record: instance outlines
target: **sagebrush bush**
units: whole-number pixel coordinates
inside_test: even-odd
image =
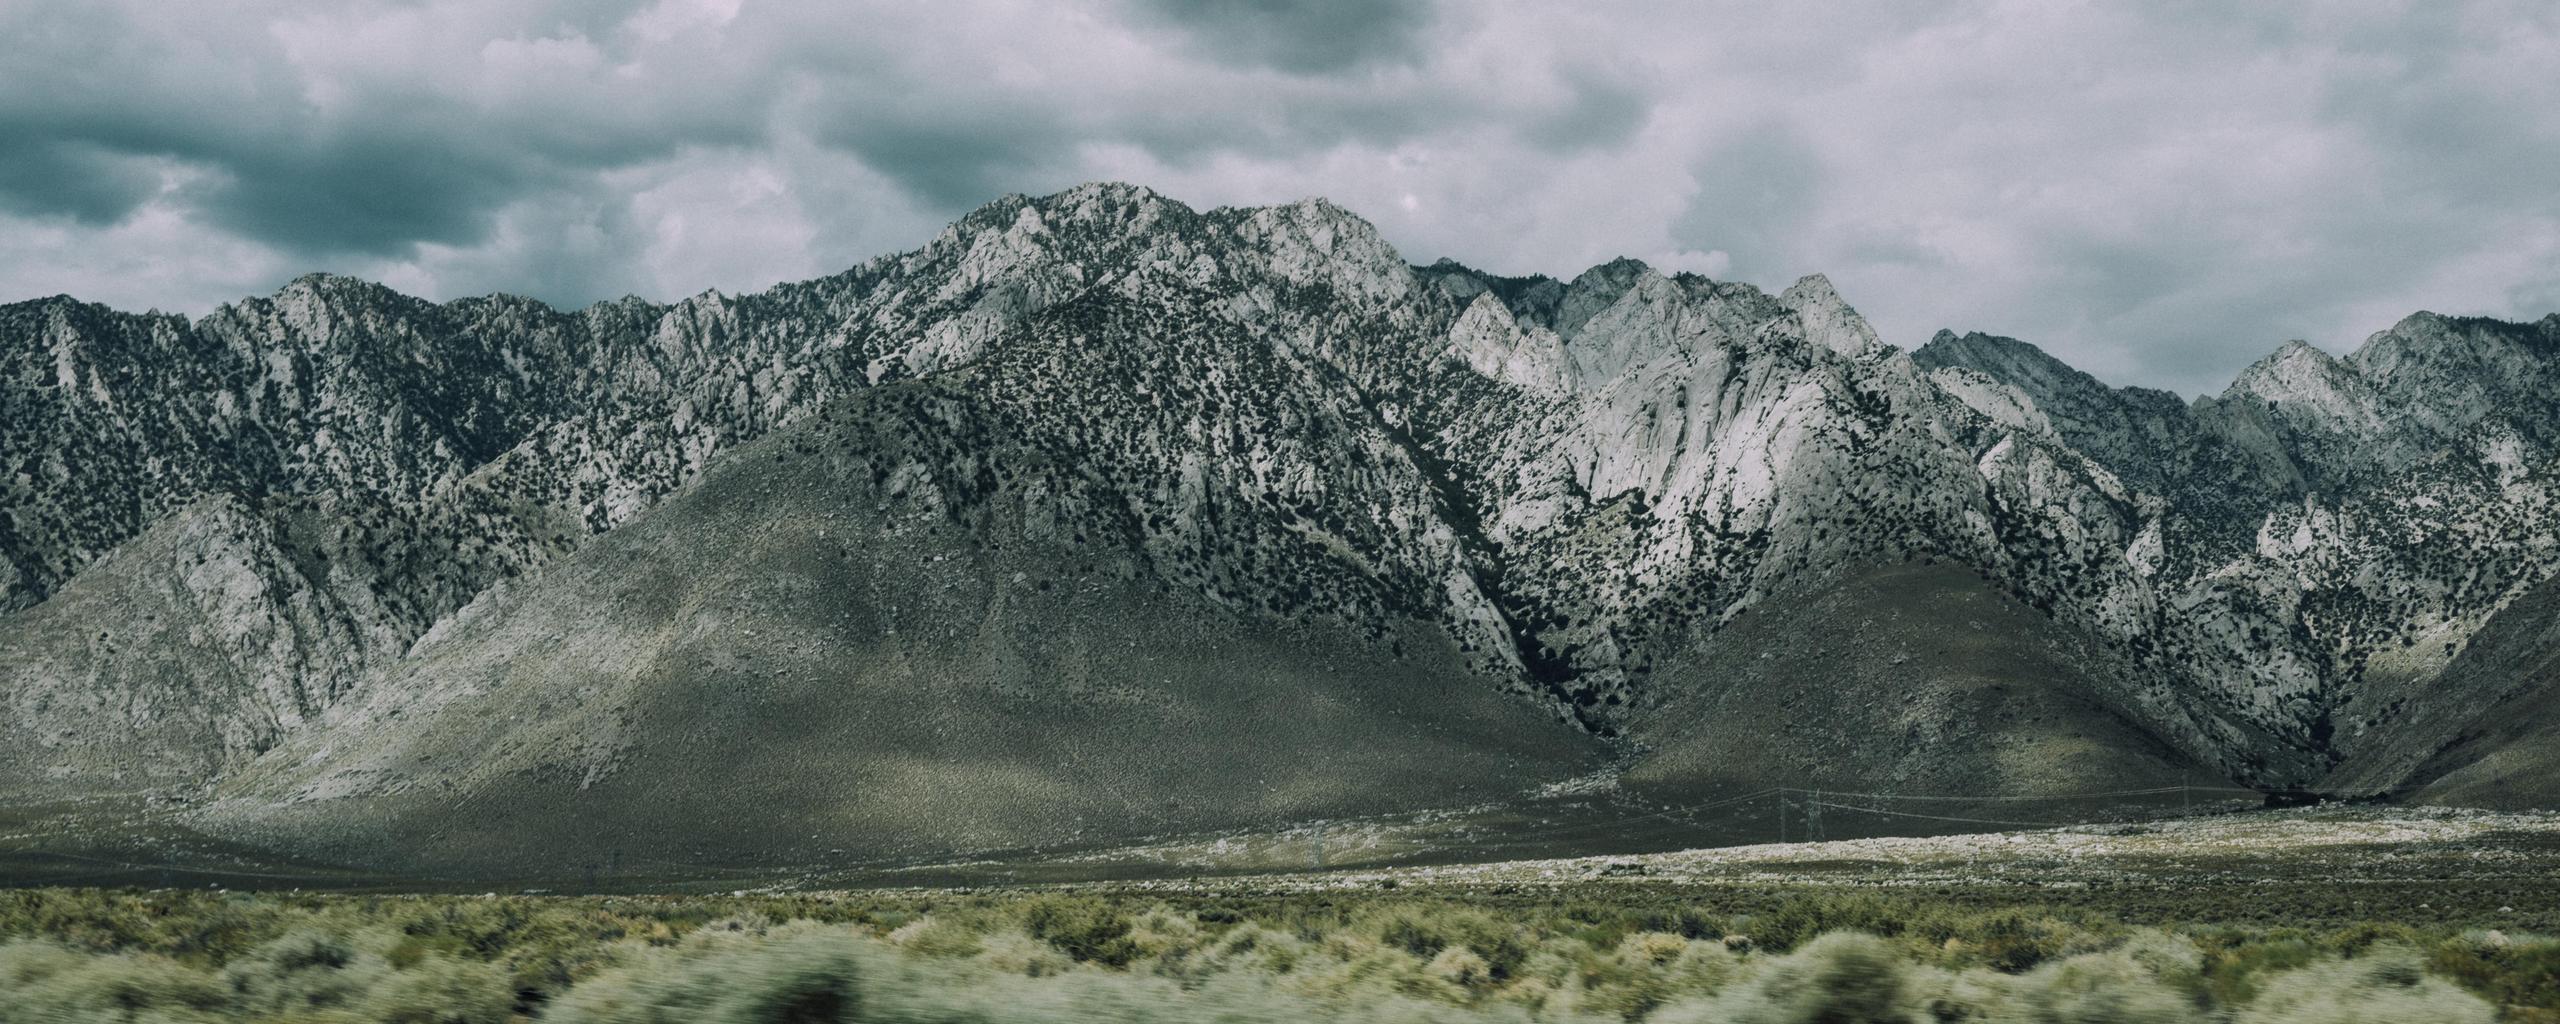
[[[354,1007],[393,970],[387,959],[345,932],[305,925],[254,948],[232,961],[223,972],[236,1004],[251,1012],[280,1017]]]
[[[983,951],[984,945],[979,934],[962,922],[947,916],[927,915],[888,932],[887,939],[909,952],[924,956],[950,958],[974,956]]]
[[[572,988],[544,1017],[568,1024],[848,1024],[862,1019],[858,961],[865,955],[854,938],[837,930],[797,929],[771,935],[743,932],[708,933],[680,947],[649,951],[632,957],[628,965],[602,973]]]
[[[1306,943],[1294,934],[1249,922],[1232,926],[1206,950],[1205,967],[1235,973],[1282,975],[1289,974],[1306,954]]]
[[[19,942],[0,947],[0,1022],[7,1024],[62,1024],[88,1021],[169,1024],[230,1019],[228,994],[213,975],[156,954],[85,953],[42,942]]]
[[[1027,932],[1033,937],[1047,942],[1074,960],[1095,962],[1108,966],[1123,966],[1145,953],[1143,949],[1131,936],[1133,922],[1111,905],[1091,898],[1045,897],[1032,902],[1023,914]]]
[[[2006,1018],[2038,1024],[2185,1024],[2208,1016],[2194,949],[2173,949],[2164,944],[2141,944],[2101,953],[2086,953],[2050,962],[2009,981],[2000,1003]]]
[[[2235,1018],[2235,1024],[2491,1024],[2499,1016],[2493,1006],[2442,981],[2427,977],[2422,959],[2414,950],[2398,946],[2379,946],[2352,960],[2321,963],[2280,974],[2266,981],[2248,1007]]]
[[[0,892],[0,934],[46,939],[0,942],[0,1023],[80,1021],[453,1024],[828,1021],[935,1024],[1371,1021],[1720,1024],[2221,1021],[2230,1024],[2403,1020],[2429,1024],[2532,1019],[2560,1005],[2560,942],[2524,935],[2401,925],[2145,928],[2068,913],[1839,892],[1723,913],[1672,905],[1630,889],[1623,904],[1572,892],[1414,894],[1360,891],[1264,896],[960,893],[704,897],[254,897],[197,893]],[[1842,922],[1876,924],[1872,934],[1838,931]]]
[[[1906,958],[1883,939],[1862,933],[1838,932],[1822,935],[1762,967],[1755,977],[1724,995],[1667,1009],[1657,1018],[1667,1024],[1901,1024],[1915,1019],[1907,1003]]]
[[[382,1024],[508,1024],[514,1000],[507,974],[496,966],[439,955],[423,958],[380,979],[361,1001],[358,1016],[364,1021]]]
[[[1370,917],[1357,929],[1375,936],[1381,942],[1426,960],[1451,946],[1463,946],[1484,960],[1493,979],[1508,978],[1527,957],[1535,941],[1521,925],[1472,908],[1436,908],[1427,912],[1413,908],[1395,908]]]
[[[2560,939],[2531,936],[2514,936],[2495,931],[2465,933],[2438,943],[2427,961],[2429,970],[2506,1004],[2560,1010]]]

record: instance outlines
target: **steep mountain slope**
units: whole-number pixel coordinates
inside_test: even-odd
[[[1056,437],[958,382],[890,385],[739,451],[656,511],[478,602],[423,641],[395,685],[372,689],[225,785],[243,796],[214,806],[211,822],[228,834],[324,857],[398,869],[528,874],[608,855],[679,865],[811,863],[830,857],[917,855],[1484,802],[1597,769],[1602,746],[1471,673],[1435,624],[1388,617],[1355,627],[1328,617],[1281,618],[1166,585],[1129,533],[1044,533],[1060,507],[1098,483],[1046,457]],[[1358,580],[1356,566],[1309,569]]]
[[[2327,783],[2340,793],[2381,795],[2420,801],[2507,808],[2549,807],[2560,800],[2560,750],[2550,740],[2560,733],[2560,691],[2551,684],[2560,677],[2560,581],[2547,581],[2514,598],[2465,643],[2439,672],[2401,690],[2363,693],[2358,702],[2381,705],[2357,714],[2382,724]]]
[[[2498,686],[2450,663],[2503,607],[2560,570],[2553,490],[2555,403],[2552,374],[2560,372],[2560,315],[2521,325],[2420,313],[2373,337],[2343,360],[2296,341],[2249,368],[2222,394],[2179,409],[2150,391],[2106,389],[2013,340],[1943,334],[1914,357],[1941,375],[1978,374],[2015,390],[2047,420],[2040,425],[2124,479],[2155,482],[2151,587],[2182,615],[2153,632],[2170,641],[2246,654],[2272,670],[2263,691],[2279,698],[2268,724],[2298,736],[2335,766],[2397,744],[2402,712],[2416,704],[2475,705]]]
[[[284,538],[235,499],[219,495],[182,510],[100,560],[44,603],[0,622],[0,668],[11,685],[0,696],[0,708],[25,730],[0,747],[0,778],[55,795],[199,786],[223,767],[225,750],[264,750],[337,695],[305,687],[332,687],[361,669],[337,659],[366,645],[358,634],[370,616],[347,616],[348,595],[304,574]]]
[[[1774,786],[1978,796],[1994,803],[2019,795],[2086,793],[2221,781],[2223,776],[2124,710],[2121,678],[2138,671],[2103,643],[2054,626],[2042,613],[1952,563],[1916,561],[1855,572],[1817,591],[1772,600],[1666,661],[1653,675],[1661,706],[1635,733],[1649,751],[1623,780],[1634,791],[1682,803]],[[1933,810],[1962,814],[1965,803],[1944,799]]]
[[[644,832],[651,799],[774,849],[800,812],[881,822],[865,850],[1054,841],[1084,827],[1169,828],[1520,792],[1581,768],[1603,742],[1635,787],[1690,794],[1795,775],[1866,789],[2066,790],[2106,776],[2389,788],[2427,759],[2467,757],[2451,724],[2405,742],[2393,725],[2419,704],[2520,700],[2529,675],[2465,660],[2465,644],[2560,567],[2552,500],[2560,315],[2529,325],[2416,315],[2343,359],[2287,345],[2211,400],[2108,387],[2016,340],[1946,333],[1911,354],[1884,344],[1818,275],[1778,293],[1615,261],[1565,281],[1406,265],[1363,220],[1326,202],[1197,212],[1139,187],[1100,185],[988,204],[916,251],[757,295],[608,303],[570,314],[506,296],[434,305],[322,276],[191,322],[52,299],[0,308],[0,564],[0,796],[220,787],[223,828],[430,863],[529,857],[592,829]],[[1184,722],[1256,722],[1235,759],[1299,796],[1259,798],[1192,768],[1216,752]],[[1116,665],[1159,681],[1116,713],[1096,709]],[[1079,758],[1106,766],[1129,801],[1092,804]],[[936,817],[866,788],[890,781],[965,812]],[[1039,731],[1044,715],[1084,731],[1089,753]],[[1015,766],[1015,783],[972,784],[969,764]],[[779,684],[755,665],[822,650]],[[1338,767],[1288,768],[1281,746],[1323,754]]]
[[[1976,568],[2053,619],[2047,629],[2100,639],[2127,668],[2103,675],[2108,697],[2184,750],[2234,776],[2283,783],[2315,769],[2284,733],[2261,679],[2271,671],[2248,645],[2166,634],[2162,626],[2182,613],[2163,607],[2139,556],[2156,505],[2048,430],[2022,427],[2019,398],[2002,407],[1874,341],[1826,283],[1814,277],[1775,297],[1744,287],[1606,267],[1569,286],[1573,295],[1615,287],[1619,294],[1559,341],[1597,379],[1568,377],[1568,390],[1544,403],[1514,390],[1450,379],[1418,391],[1441,398],[1417,420],[1436,423],[1450,463],[1466,466],[1488,544],[1501,552],[1501,598],[1529,629],[1550,670],[1574,681],[1577,699],[1645,716],[1652,698],[1674,691],[1645,681],[1665,659],[1693,648],[1742,610],[1912,556],[1942,557]],[[1543,314],[1524,301],[1520,329],[1534,338]]]

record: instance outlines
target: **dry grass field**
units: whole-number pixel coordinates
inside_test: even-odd
[[[1463,864],[1430,863],[1051,884],[810,888],[774,880],[724,893],[625,895],[316,893],[272,878],[265,890],[32,887],[0,892],[0,1021],[1022,1021],[2082,1021],[2542,1021],[2559,1019],[2560,818],[2479,812],[2317,808],[2044,830],[1849,840]]]

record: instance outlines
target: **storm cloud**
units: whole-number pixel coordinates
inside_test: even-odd
[[[1432,5],[1414,0],[1136,0],[1135,8],[1179,30],[1215,56],[1298,73],[1336,72],[1379,61],[1417,62],[1428,56]]]
[[[363,275],[436,298],[508,289],[570,306],[630,292],[661,299],[821,274],[919,242],[979,202],[1102,178],[1135,179],[1202,207],[1328,196],[1368,216],[1415,262],[1448,256],[1498,272],[1568,274],[1617,256],[1774,287],[1822,271],[1895,343],[1914,346],[1940,327],[2019,335],[2114,381],[2206,392],[2288,337],[2343,350],[2415,309],[2535,318],[2560,298],[2560,14],[2530,3],[2346,3],[2282,9],[2220,5],[1527,3],[1402,0],[978,0],[933,5],[767,0],[248,0],[223,6],[104,0],[0,5],[0,302],[61,292],[118,305],[200,311],[317,268]]]

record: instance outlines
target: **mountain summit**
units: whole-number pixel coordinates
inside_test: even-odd
[[[2008,796],[2209,780],[2449,801],[2534,802],[2560,789],[2550,754],[2560,418],[2560,315],[2530,325],[2417,314],[2341,358],[2289,344],[2206,400],[2106,385],[2015,339],[1943,333],[1913,353],[1887,345],[1820,275],[1777,293],[1616,260],[1567,281],[1406,264],[1366,221],[1325,201],[1199,212],[1141,187],[1103,184],[988,203],[916,250],[758,294],[558,310],[507,295],[432,304],[359,281],[314,275],[191,321],[50,299],[0,307],[0,798],[24,802],[149,789],[181,799],[205,829],[302,853],[441,871],[497,871],[602,843],[762,853],[795,843],[919,853],[1485,802],[1580,778],[1671,801],[1772,784]]]

